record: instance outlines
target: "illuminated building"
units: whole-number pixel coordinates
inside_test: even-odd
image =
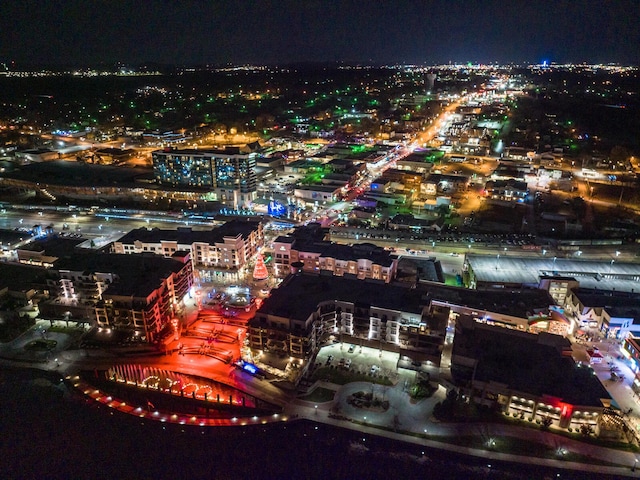
[[[602,426],[601,417],[611,405],[610,396],[591,368],[576,362],[571,358],[571,342],[563,337],[547,333],[533,334],[480,323],[467,316],[457,318],[451,361],[452,379],[462,394],[477,404],[498,410],[507,415],[538,424],[547,423],[551,426],[574,429],[587,428],[598,434]]]
[[[192,266],[188,255],[177,254],[170,258],[164,258],[153,255],[139,255],[129,256],[114,254],[95,254],[91,253],[58,259],[50,270],[56,278],[50,282],[52,292],[56,292],[51,300],[39,304],[40,311],[43,316],[53,318],[71,317],[76,320],[87,319],[94,320],[98,328],[113,329],[137,336],[141,340],[149,342],[157,340],[160,333],[170,324],[170,320],[178,315],[182,307],[182,301],[192,285]]]
[[[419,362],[428,361],[438,365],[447,327],[459,317],[468,317],[479,323],[497,325],[508,331],[525,331],[529,329],[531,312],[548,311],[553,301],[548,292],[541,290],[520,290],[516,296],[512,291],[481,292],[462,288],[419,284],[412,289],[410,285],[388,284],[373,280],[358,280],[356,276],[328,276],[322,272],[312,273],[300,272],[287,277],[279,287],[271,292],[250,322],[248,335],[250,348],[256,353],[261,351],[304,359],[311,358],[330,335],[340,335],[340,340],[398,353],[400,360]],[[541,332],[540,323],[545,318],[538,316],[533,319],[532,331]]]
[[[333,243],[328,241],[307,241],[284,236],[279,236],[274,242],[274,255],[276,274],[283,277],[290,273],[290,264],[297,262],[303,262],[302,270],[308,272],[320,272],[350,278],[379,280],[388,284],[394,279],[397,268],[397,258],[393,257],[388,250],[369,244],[359,244],[351,246]]]
[[[257,198],[256,153],[241,153],[240,149],[228,147],[222,150],[171,149],[157,150],[152,153],[154,176],[159,183],[175,186],[198,187],[213,195],[214,199],[235,208],[248,205]]]
[[[247,219],[230,221],[221,226],[208,231],[194,231],[190,228],[182,227],[173,230],[140,228],[131,231],[112,244],[112,252],[127,254],[148,252],[169,257],[180,251],[189,251],[196,273],[201,281],[224,280],[236,281],[241,279],[244,269],[248,262],[264,244],[263,228],[259,221]]]
[[[485,187],[487,198],[495,200],[499,200],[507,203],[512,202],[523,203],[525,200],[528,193],[528,187],[526,182],[519,181],[512,179],[506,180],[492,180],[487,182]]]

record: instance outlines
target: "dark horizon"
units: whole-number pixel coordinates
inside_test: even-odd
[[[479,0],[367,2],[354,0],[334,1],[312,1],[274,0],[237,2],[225,1],[209,2],[160,0],[145,2],[126,0],[118,2],[67,0],[27,0],[23,2],[6,2],[0,8],[0,63],[23,65],[97,65],[101,64],[234,65],[245,64],[280,65],[310,62],[383,65],[396,64],[432,65],[449,63],[528,64],[544,62],[637,64],[639,60],[640,29],[635,28],[631,19],[640,17],[640,3],[632,0],[605,2],[600,0],[562,1],[558,2]]]

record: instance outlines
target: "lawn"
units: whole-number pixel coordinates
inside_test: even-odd
[[[371,376],[367,374],[355,373],[345,369],[336,369],[329,367],[320,367],[313,373],[312,380],[325,380],[336,384],[343,385],[348,383],[362,381],[375,383],[389,386],[393,383],[386,377]]]
[[[28,351],[50,351],[55,349],[57,345],[57,341],[53,340],[37,339],[39,340],[34,340],[25,345],[24,349]]]
[[[298,398],[302,400],[312,402],[320,403],[332,401],[334,399],[335,391],[321,387],[316,387],[310,394]]]

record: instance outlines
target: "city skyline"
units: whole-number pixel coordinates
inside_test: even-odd
[[[119,62],[137,64],[152,62],[177,65],[257,63],[262,64],[283,64],[301,62],[346,62],[379,64],[398,63],[522,63],[551,62],[638,63],[637,45],[640,41],[640,34],[629,19],[640,16],[640,5],[630,0],[606,2],[592,0],[554,3],[552,12],[546,2],[501,2],[490,0],[479,2],[359,2],[355,1],[253,2],[156,2],[46,2],[35,0],[29,2],[4,4],[0,17],[0,61],[9,65],[88,65]]]

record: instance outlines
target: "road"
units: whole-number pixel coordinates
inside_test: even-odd
[[[67,230],[71,233],[78,233],[87,238],[92,238],[120,233],[125,233],[133,229],[142,227],[171,229],[180,226],[188,226],[205,229],[211,228],[222,223],[213,221],[187,219],[168,215],[164,212],[159,212],[155,215],[150,213],[144,214],[132,214],[103,212],[91,213],[84,211],[59,211],[33,206],[33,208],[12,208],[0,214],[0,228],[11,230],[18,228],[30,229],[36,225],[47,226],[51,224],[56,232],[61,232]]]

